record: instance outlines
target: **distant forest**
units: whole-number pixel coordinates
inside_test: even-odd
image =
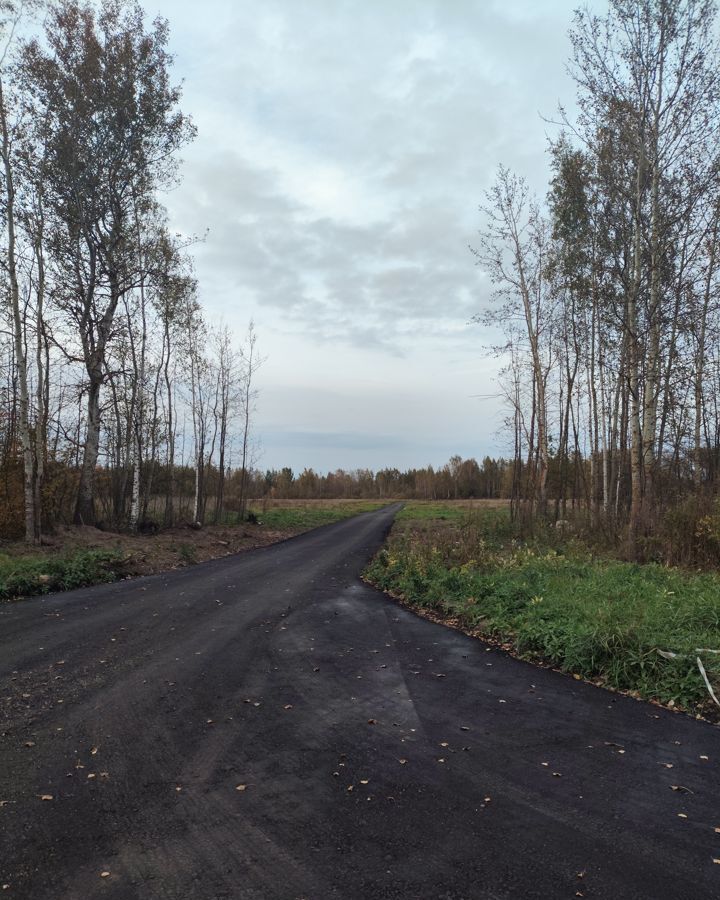
[[[347,471],[341,469],[321,475],[308,468],[295,476],[291,468],[252,473],[250,491],[253,498],[337,499],[341,498],[376,499],[415,499],[428,500],[451,499],[498,499],[511,497],[513,468],[510,461],[485,457],[481,465],[474,458],[464,459],[454,455],[446,465],[436,468],[430,466],[402,471],[396,468],[385,468],[376,472],[366,469]]]

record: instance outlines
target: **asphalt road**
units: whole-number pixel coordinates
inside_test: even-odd
[[[700,899],[720,897],[720,745],[720,729],[527,665],[475,640],[418,618],[357,580],[364,564],[383,538],[395,511],[393,507],[317,530],[272,547],[166,574],[0,606],[0,897],[45,900],[108,898],[239,898],[295,900],[410,898],[587,898]]]

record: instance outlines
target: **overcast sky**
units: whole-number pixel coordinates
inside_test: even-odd
[[[499,162],[511,166],[543,194],[547,180],[546,137],[550,129],[540,116],[553,114],[560,99],[569,104],[575,91],[565,71],[573,0],[191,0],[149,0],[147,9],[169,18],[176,77],[184,79],[184,107],[198,126],[198,138],[184,153],[183,184],[167,198],[174,230],[209,235],[194,252],[203,303],[212,322],[224,320],[241,335],[252,317],[266,361],[256,383],[260,391],[256,421],[260,467],[334,468],[440,465],[454,453],[480,458],[508,451],[499,403],[476,396],[494,394],[497,363],[484,350],[491,337],[469,320],[487,305],[490,290],[468,249],[482,223],[478,210]]]

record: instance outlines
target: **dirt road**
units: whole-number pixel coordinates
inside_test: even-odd
[[[519,662],[481,643],[421,619],[359,582],[358,575],[392,522],[393,507],[323,528],[275,546],[180,571],[0,607],[0,897],[46,900],[105,898],[342,900],[513,898],[628,898],[704,900],[720,894],[720,774],[720,729]]]

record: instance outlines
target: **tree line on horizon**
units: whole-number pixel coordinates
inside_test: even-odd
[[[486,456],[480,464],[473,458],[464,459],[456,454],[444,466],[401,469],[388,467],[375,471],[363,468],[352,470],[339,469],[320,474],[311,468],[305,468],[297,476],[289,466],[278,470],[252,471],[249,491],[253,499],[407,499],[430,500],[491,499],[510,498],[512,486],[512,465],[510,461]]]
[[[506,362],[500,382],[510,410],[507,422],[514,442],[513,510],[517,520],[531,530],[534,522],[565,518],[569,502],[581,511],[588,528],[625,544],[630,557],[653,558],[659,536],[669,519],[689,537],[711,529],[720,548],[720,520],[715,502],[720,480],[720,67],[716,4],[710,0],[612,0],[600,15],[586,7],[576,11],[570,32],[572,52],[568,67],[577,89],[575,113],[558,110],[559,135],[548,143],[552,177],[544,203],[532,194],[525,180],[502,166],[483,206],[484,225],[475,251],[479,267],[495,286],[494,303],[478,320],[501,325],[504,337],[495,350]],[[559,467],[558,482],[549,475]]]
[[[207,473],[216,468],[212,516],[222,514],[225,474],[231,467],[241,471],[239,491],[241,505],[252,460],[250,430],[255,398],[253,379],[260,362],[253,325],[239,341],[225,325],[210,326],[203,311],[189,249],[196,239],[171,233],[161,195],[179,183],[179,153],[194,137],[196,128],[180,108],[181,90],[171,82],[168,22],[159,17],[149,24],[140,5],[130,0],[33,2],[10,0],[0,5],[0,268],[3,299],[0,303],[0,536],[39,541],[43,531],[63,521],[135,530],[149,518],[170,526],[181,514],[201,523],[209,513]],[[191,510],[183,510],[186,469],[192,470]]]

